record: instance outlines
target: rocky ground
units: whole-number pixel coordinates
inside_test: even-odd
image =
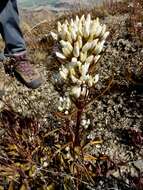
[[[114,162],[118,166],[111,171],[111,177],[100,180],[95,189],[121,189],[119,190],[128,189],[142,189],[143,184],[134,188],[130,183],[130,178],[134,182],[133,180],[143,173],[143,96],[143,85],[134,83],[130,79],[127,74],[128,67],[132,66],[143,66],[143,46],[137,43],[136,39],[131,37],[127,29],[128,14],[123,15],[107,16],[103,20],[110,28],[114,26],[115,32],[112,39],[110,37],[106,45],[107,46],[106,51],[100,61],[100,79],[101,81],[97,87],[100,90],[105,87],[105,78],[113,81],[111,86],[106,93],[94,101],[92,105],[88,108],[87,114],[91,121],[91,124],[88,130],[87,139],[93,140],[102,139],[103,143],[101,144],[90,146],[89,150],[93,156],[97,157],[101,154],[109,156]],[[53,85],[51,74],[54,69],[54,62],[51,63],[51,56],[48,49],[47,51],[38,49],[32,49],[29,45],[29,50],[30,58],[35,61],[35,64],[43,76],[43,84],[38,90],[30,90],[24,86],[12,76],[7,74],[6,89],[6,94],[0,102],[1,108],[11,105],[15,111],[20,113],[23,115],[38,115],[43,120],[47,122],[47,126],[55,120],[53,113],[57,110],[57,105],[59,96]]]

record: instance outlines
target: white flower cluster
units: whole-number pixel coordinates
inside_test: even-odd
[[[59,70],[60,75],[62,79],[64,79],[66,84],[70,87],[69,95],[73,98],[77,100],[79,98],[84,97],[88,95],[88,89],[97,83],[99,79],[99,74],[91,72],[93,67],[97,62],[101,56],[100,54],[104,46],[105,41],[109,33],[106,29],[106,24],[101,25],[98,18],[92,21],[90,13],[86,17],[83,15],[80,19],[77,15],[74,21],[72,18],[69,23],[66,19],[62,25],[59,21],[58,24],[57,33],[51,32],[51,35],[55,41],[59,43],[59,52],[54,52],[58,59],[62,60],[66,64],[62,64]]]
[[[58,110],[65,113],[67,115],[69,112],[70,107],[71,109],[71,101],[69,96],[64,96],[66,97],[60,97],[59,100],[59,105]]]
[[[90,124],[90,119],[87,119],[86,113],[83,113],[81,119],[81,124],[80,122],[81,127],[85,128],[83,129],[88,129],[88,128],[91,123]]]

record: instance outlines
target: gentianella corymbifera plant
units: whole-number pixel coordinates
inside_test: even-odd
[[[60,111],[68,115],[72,106],[73,101],[78,109],[78,116],[76,129],[79,127],[82,113],[89,95],[90,89],[99,81],[100,77],[98,73],[96,73],[96,65],[101,56],[100,54],[103,50],[105,41],[109,34],[109,31],[106,30],[106,24],[101,25],[98,18],[92,20],[89,13],[85,18],[84,14],[80,19],[77,15],[74,21],[72,18],[69,22],[67,20],[62,24],[58,21],[57,33],[51,32],[51,35],[55,41],[57,46],[57,50],[58,51],[54,52],[56,57],[61,63],[59,70],[60,77],[62,78],[66,87],[66,91],[64,96],[60,98],[59,112]],[[83,120],[82,123],[85,123],[87,129],[87,123]]]

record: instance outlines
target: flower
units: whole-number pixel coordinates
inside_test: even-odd
[[[76,18],[69,21],[65,20],[62,25],[59,21],[57,24],[57,33],[50,32],[54,41],[58,44],[59,50],[55,54],[57,58],[63,60],[64,67],[62,64],[59,70],[61,78],[64,79],[65,84],[68,86],[68,90],[69,98],[76,100],[81,99],[87,97],[90,88],[94,85],[99,81],[99,75],[96,71],[91,73],[92,68],[95,68],[97,63],[101,56],[100,54],[104,48],[104,44],[109,33],[105,24],[100,24],[99,18],[93,19],[92,21],[90,13],[85,18],[84,14],[80,19],[77,15]],[[64,108],[60,106],[60,111]],[[70,107],[71,106],[66,106],[66,109]],[[69,99],[65,99],[66,102]]]

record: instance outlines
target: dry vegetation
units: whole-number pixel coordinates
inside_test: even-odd
[[[69,190],[107,190],[111,189],[122,190],[141,190],[143,186],[143,171],[142,167],[143,151],[143,123],[142,119],[143,115],[143,48],[142,40],[143,32],[143,5],[142,0],[132,0],[123,2],[115,3],[107,1],[99,8],[83,9],[54,18],[51,22],[47,21],[40,22],[32,27],[27,23],[23,24],[23,29],[31,60],[36,63],[38,67],[45,71],[44,75],[46,78],[45,86],[41,87],[39,91],[32,92],[22,88],[25,88],[15,81],[10,75],[7,84],[12,87],[11,93],[11,97],[7,96],[0,101],[4,106],[1,112],[0,147],[0,190]],[[99,63],[99,69],[101,73],[102,87],[100,85],[97,92],[91,92],[92,100],[86,110],[88,116],[92,121],[88,129],[81,129],[80,134],[80,147],[74,147],[73,144],[75,136],[74,131],[69,127],[76,119],[76,113],[66,116],[56,111],[57,97],[62,88],[61,84],[56,85],[54,82],[55,74],[59,67],[59,63],[55,58],[51,56],[53,51],[53,44],[49,35],[49,31],[55,31],[57,21],[64,21],[65,18],[69,19],[77,14],[80,16],[83,14],[87,15],[89,11],[93,18],[100,17],[103,23],[107,24],[111,33],[107,43],[107,47]],[[32,99],[35,94],[38,98]],[[108,84],[103,80],[107,78]],[[0,46],[4,47],[2,41]],[[15,83],[19,85],[15,88]]]

